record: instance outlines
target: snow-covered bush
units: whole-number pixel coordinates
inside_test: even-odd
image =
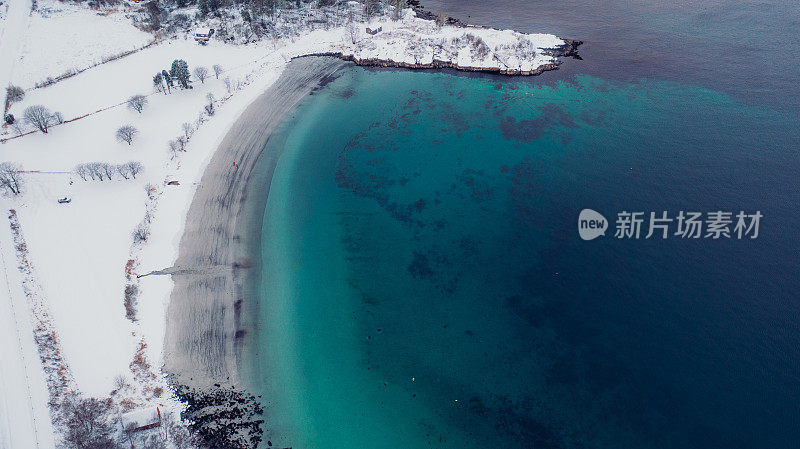
[[[470,33],[469,33],[464,36],[464,38],[469,46],[473,57],[479,60],[482,60],[486,58],[490,52],[490,49],[483,39]]]
[[[146,242],[149,237],[150,231],[148,226],[144,223],[140,223],[135,229],[132,234],[134,244],[137,245],[141,243]]]
[[[10,85],[6,88],[6,100],[9,105],[20,101],[24,98],[25,94],[24,89],[18,86]]]
[[[136,284],[126,284],[124,292],[124,303],[126,314],[126,318],[132,321],[136,321],[136,307],[138,302],[139,288]],[[147,234],[140,225],[134,232],[134,243],[138,241],[146,241],[147,237]]]

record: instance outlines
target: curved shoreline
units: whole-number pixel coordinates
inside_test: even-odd
[[[289,63],[276,82],[250,104],[225,135],[204,172],[189,209],[176,263],[163,273],[172,275],[174,286],[167,311],[164,353],[165,369],[175,385],[198,389],[221,385],[234,386],[244,381],[240,371],[242,351],[250,337],[247,332],[255,326],[255,301],[246,301],[247,289],[260,273],[258,257],[252,257],[260,236],[261,217],[269,190],[269,183],[280,153],[264,153],[264,148],[272,133],[286,115],[292,111],[302,99],[348,64],[335,58],[297,58]],[[247,198],[255,194],[255,200]]]

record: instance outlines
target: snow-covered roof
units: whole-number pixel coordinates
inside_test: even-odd
[[[149,426],[158,423],[160,420],[158,406],[142,408],[123,414],[120,419],[123,429],[134,428],[139,428]]]
[[[206,35],[210,33],[210,27],[199,27],[195,29],[195,34],[202,35]]]

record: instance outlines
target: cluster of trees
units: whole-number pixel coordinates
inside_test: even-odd
[[[184,423],[180,422],[174,413],[165,413],[163,417],[164,430],[145,432],[137,432],[134,424],[122,430],[122,434],[118,434],[117,413],[111,401],[84,397],[76,393],[71,393],[64,398],[59,407],[59,420],[64,430],[64,446],[71,449],[123,449],[130,447],[149,449],[186,449],[198,447],[200,442]]]
[[[26,108],[23,112],[23,119],[25,123],[34,127],[43,133],[48,133],[50,127],[64,122],[63,117],[60,112],[52,112],[46,107],[42,105],[34,105]],[[6,118],[7,123],[10,119],[11,124],[16,125],[16,131],[21,134],[26,132],[12,116]]]
[[[80,164],[74,168],[74,172],[85,181],[92,180],[97,180],[101,181],[114,179],[112,178],[118,174],[125,179],[135,179],[137,175],[143,171],[143,165],[139,162],[135,161],[131,161],[126,163],[118,165],[100,162],[95,162]]]
[[[170,93],[176,82],[182,89],[190,89],[190,73],[186,61],[182,59],[177,59],[173,61],[169,71],[165,69],[155,74],[153,78],[153,84],[157,91],[164,92],[165,94]],[[207,72],[207,68],[203,79],[205,79]]]
[[[110,418],[111,412],[108,402],[93,398],[83,398],[75,394],[66,398],[62,403],[60,411],[65,426],[64,441],[69,448],[82,449],[116,449],[118,446],[113,437],[114,433],[114,427]]]

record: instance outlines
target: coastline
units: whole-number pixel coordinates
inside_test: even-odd
[[[257,252],[262,211],[269,191],[269,182],[280,154],[262,152],[272,132],[305,96],[348,64],[332,58],[306,57],[292,60],[277,80],[248,107],[227,132],[205,170],[188,212],[176,262],[173,267],[163,270],[161,274],[171,274],[175,285],[169,302],[164,350],[165,371],[170,375],[173,384],[199,389],[222,384],[233,387],[246,381],[240,370],[242,352],[254,324],[247,319],[254,316],[254,302],[246,300],[248,285],[252,285],[259,273]]]

